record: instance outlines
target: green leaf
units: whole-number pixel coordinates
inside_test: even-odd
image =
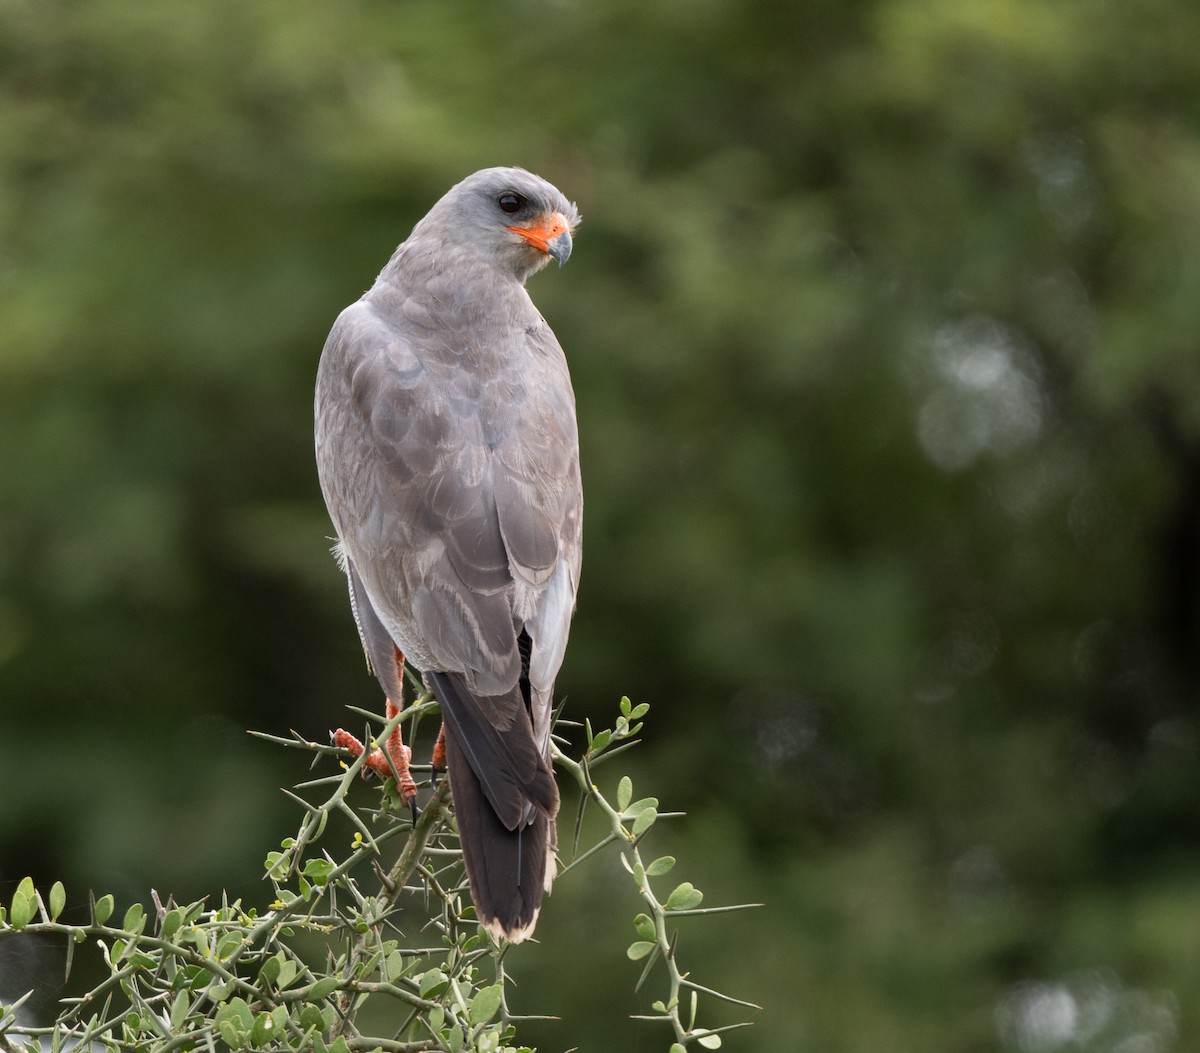
[[[612,738],[612,730],[605,729],[595,735],[590,744],[590,751],[593,753],[599,753],[607,747]]]
[[[249,1031],[254,1021],[254,1016],[245,1000],[239,996],[234,996],[225,1008],[228,1014],[234,1018],[242,1030]]]
[[[682,910],[693,909],[699,906],[703,898],[702,892],[694,887],[690,882],[683,882],[672,891],[665,905],[667,910]]]
[[[687,1053],[686,1047],[679,1043],[674,1043],[670,1046],[669,1053]]]
[[[263,984],[267,985],[271,985],[275,984],[278,978],[282,964],[282,952],[266,959],[259,971],[259,977]]]
[[[217,1023],[218,1033],[224,1043],[232,1049],[242,1049],[246,1044],[247,1033],[238,1031],[235,1024],[229,1020],[222,1020]]]
[[[49,915],[52,922],[58,918],[65,906],[66,898],[65,889],[61,881],[56,881],[51,888],[49,895]]]
[[[113,912],[115,904],[114,898],[111,894],[107,894],[95,902],[94,911],[94,920],[96,925],[104,925],[111,916]]]
[[[9,914],[11,927],[15,931],[21,930],[33,919],[37,909],[37,901],[36,892],[31,878],[25,877],[19,884],[13,895]]]
[[[189,926],[178,934],[178,945],[190,944],[200,953],[204,955],[210,954],[211,949],[207,932],[202,928],[195,926]]]
[[[250,1033],[254,1025],[254,1017],[244,999],[239,996],[232,998],[229,1002],[218,1009],[215,1020],[219,1034],[224,1042],[234,1048],[244,1048],[247,1044]]]
[[[309,992],[308,996],[312,1001],[326,997],[339,987],[341,980],[338,976],[327,976],[315,982]]]
[[[306,1030],[312,1029],[318,1032],[324,1031],[326,1026],[321,1012],[319,1008],[310,1004],[305,1006],[300,1010],[299,1023],[302,1028]]]
[[[286,989],[294,980],[298,971],[298,967],[296,962],[290,959],[282,959],[276,984],[280,990]],[[279,956],[282,958],[282,951]]]
[[[215,955],[218,960],[223,961],[235,954],[242,945],[242,932],[234,930],[222,935],[217,944]]]
[[[675,857],[667,855],[656,859],[649,864],[646,869],[646,874],[651,877],[656,877],[668,873],[675,865],[676,861]]]
[[[636,941],[627,948],[627,957],[631,960],[636,961],[642,959],[653,951],[656,945],[650,941]]]
[[[141,903],[134,903],[127,911],[123,921],[122,927],[128,931],[136,931],[143,920],[144,914],[144,909]]]
[[[631,701],[628,696],[622,696],[619,703],[620,711],[622,715],[628,718],[630,714],[632,705]]]
[[[283,852],[269,852],[263,865],[268,877],[281,881],[286,878],[290,862],[289,858]]]
[[[649,940],[653,940],[655,936],[655,925],[652,919],[648,915],[641,913],[636,916],[634,920],[634,926],[637,933],[642,939]]]
[[[632,781],[630,777],[624,776],[620,781],[617,792],[617,809],[623,813],[628,806],[632,798]]]
[[[354,978],[357,980],[364,980],[372,974],[383,958],[382,952],[377,951],[368,958],[360,961],[354,970]]]
[[[34,883],[31,877],[27,875],[18,883],[17,891],[31,898],[36,898],[36,891]]]
[[[201,991],[208,986],[212,975],[209,970],[196,965],[188,965],[183,969],[179,969],[179,975],[174,978],[182,991]]]
[[[632,709],[632,711],[626,715],[631,722],[638,720],[646,714],[651,706],[647,703],[640,703]]]
[[[721,1035],[713,1033],[696,1033],[696,1039],[699,1044],[707,1049],[717,1049],[722,1045]]]
[[[281,1006],[270,1012],[260,1012],[255,1019],[250,1034],[250,1040],[253,1045],[260,1048],[279,1043],[282,1037],[282,1029],[287,1017],[287,1011]]]
[[[489,1022],[500,1008],[503,990],[500,984],[496,984],[479,990],[471,1000],[469,1008],[469,1020],[472,1025],[480,1025]]]
[[[394,951],[387,956],[381,967],[381,973],[384,979],[390,982],[400,978],[403,974],[405,967],[405,963],[402,954],[398,951]]]
[[[170,1013],[171,1029],[177,1032],[181,1029],[190,1007],[190,1000],[186,991],[180,990],[173,1001]]]
[[[178,908],[174,908],[166,913],[163,918],[162,925],[162,937],[167,940],[172,940],[178,932],[183,923],[184,917],[184,911]]]
[[[649,808],[640,812],[634,821],[631,831],[632,837],[638,837],[657,821],[657,809]]]
[[[635,860],[632,865],[627,867],[633,876],[636,883],[640,887],[645,885],[646,880],[644,867],[639,860]]]
[[[311,880],[314,884],[323,885],[328,882],[330,873],[335,869],[333,862],[323,858],[315,858],[307,860],[302,873]]]
[[[429,997],[434,994],[440,993],[448,984],[447,978],[441,970],[436,968],[428,971],[419,978],[419,991],[422,997]]]

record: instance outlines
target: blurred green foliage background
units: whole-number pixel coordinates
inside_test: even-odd
[[[354,705],[377,706],[333,561],[311,453],[311,382],[327,329],[444,189],[479,166],[519,163],[578,199],[585,219],[570,266],[530,288],[571,359],[579,403],[587,500],[584,581],[561,689],[572,717],[609,721],[621,693],[653,703],[649,740],[631,760],[637,788],[690,815],[658,835],[711,903],[762,899],[765,909],[689,927],[681,953],[700,979],[766,1007],[726,1048],[751,1051],[1169,1050],[1200,1044],[1200,63],[1200,7],[1182,0],[663,1],[267,0],[0,0],[0,896],[24,874],[144,900],[149,886],[190,899],[222,888],[260,898],[260,860],[297,819],[278,787],[306,777],[295,758],[246,737],[245,728],[320,737]],[[635,907],[610,858],[561,883],[543,916],[540,945],[510,955],[521,1010],[561,1016],[522,1033],[547,1051],[663,1049],[666,1036],[624,1017],[645,1008],[624,955]],[[10,991],[57,972],[29,955],[3,959]]]

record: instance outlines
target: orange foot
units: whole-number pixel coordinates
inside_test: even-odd
[[[410,773],[411,749],[403,744],[400,727],[398,723],[382,747],[372,750],[363,762],[363,775],[368,778],[373,774],[384,778],[395,776],[399,795],[411,804],[418,791]],[[353,758],[360,756],[365,750],[363,743],[346,730],[339,728],[330,736],[333,745],[347,749]],[[401,710],[388,698],[385,712],[389,721]]]

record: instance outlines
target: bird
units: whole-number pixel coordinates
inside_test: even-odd
[[[444,194],[401,243],[368,291],[338,315],[321,353],[315,392],[315,446],[321,489],[337,536],[334,552],[348,580],[351,606],[368,664],[387,697],[389,716],[400,710],[405,661],[419,670],[440,704],[443,721],[433,765],[444,759],[475,917],[497,941],[528,939],[556,872],[558,790],[552,768],[550,738],[555,680],[564,657],[580,579],[583,505],[575,398],[565,353],[525,288],[526,280],[551,262],[566,264],[580,212],[553,184],[520,167],[493,167],[472,173]],[[387,748],[394,770],[401,795],[412,800],[417,790],[408,773],[409,752],[396,731]]]

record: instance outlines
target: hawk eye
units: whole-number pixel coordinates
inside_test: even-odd
[[[527,202],[523,196],[517,193],[510,191],[506,191],[498,196],[496,200],[498,207],[505,213],[512,214],[521,210]]]

